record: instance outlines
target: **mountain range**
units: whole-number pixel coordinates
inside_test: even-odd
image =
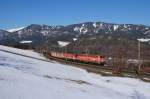
[[[73,45],[75,41],[74,42],[75,38],[77,40],[76,42],[77,46],[84,45],[89,48],[90,44],[83,44],[92,40],[92,42],[98,42],[96,46],[102,46],[101,43],[102,42],[105,40],[110,41],[110,43],[115,42],[117,42],[114,44],[116,47],[117,43],[120,43],[120,40],[124,40],[133,42],[137,42],[137,39],[143,38],[145,39],[150,38],[150,26],[143,25],[129,24],[119,24],[100,22],[86,22],[84,23],[75,24],[64,26],[50,26],[46,25],[32,24],[26,27],[16,29],[6,30],[0,30],[0,44],[11,46],[13,46],[21,42],[22,41],[32,41],[32,46],[37,47],[44,45],[51,46],[59,46],[58,41],[70,42],[70,45]],[[91,44],[92,46],[94,45],[92,44]]]

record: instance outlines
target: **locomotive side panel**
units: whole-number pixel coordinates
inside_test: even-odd
[[[65,58],[71,59],[75,60],[76,59],[76,55],[75,54],[65,53],[63,54]]]
[[[75,58],[77,58],[77,60],[88,62],[98,63],[98,64],[102,63],[106,62],[105,61],[104,57],[99,56],[95,55],[79,55]]]

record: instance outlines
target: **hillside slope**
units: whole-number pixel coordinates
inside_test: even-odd
[[[98,98],[107,99],[149,99],[150,95],[149,93],[150,91],[150,84],[139,80],[130,78],[110,77],[105,77],[98,75],[89,73],[84,70],[77,68],[65,65],[63,65],[53,61],[49,62],[45,62],[21,56],[15,55],[1,51],[0,52],[0,99],[100,99]],[[43,58],[40,55],[34,52],[30,51],[25,51],[3,46],[0,45],[0,49],[5,50],[13,51],[35,57]]]

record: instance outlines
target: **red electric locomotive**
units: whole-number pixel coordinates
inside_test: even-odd
[[[97,55],[90,55],[81,54],[77,55],[76,59],[84,62],[94,63],[99,64],[104,64],[105,62],[105,60],[103,56]]]

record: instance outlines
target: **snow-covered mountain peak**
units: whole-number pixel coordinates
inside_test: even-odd
[[[11,32],[15,32],[23,29],[24,28],[26,27],[20,27],[18,28],[9,29],[6,31]]]
[[[95,28],[99,27],[98,26],[98,25],[95,21],[93,24],[94,29]]]
[[[80,27],[75,27],[73,30],[77,32],[82,33],[84,34],[88,32],[88,30],[85,25],[86,24],[82,24],[82,26]]]
[[[114,25],[114,31],[118,29],[119,27],[119,25]]]

